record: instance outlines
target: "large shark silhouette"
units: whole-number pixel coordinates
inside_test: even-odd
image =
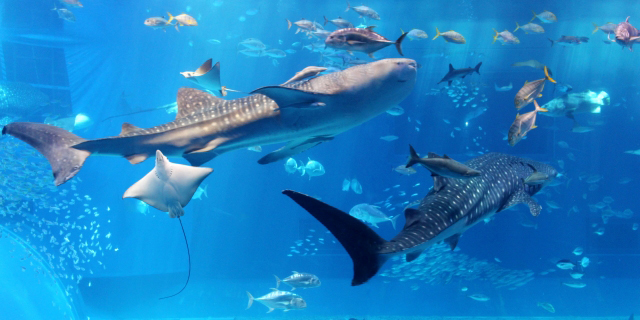
[[[178,111],[175,121],[147,129],[143,129],[125,123],[119,136],[93,140],[86,140],[60,128],[37,123],[17,122],[3,127],[2,134],[9,134],[26,142],[42,153],[50,161],[57,186],[67,181],[80,170],[87,157],[92,154],[125,156],[133,165],[142,162],[159,150],[167,156],[182,156],[194,166],[200,166],[220,154],[236,149],[284,142],[288,142],[285,146],[263,157],[258,163],[265,164],[287,158],[331,139],[336,135],[367,121],[401,102],[413,89],[416,80],[417,62],[409,59],[384,59],[333,73],[280,86],[263,87],[252,92],[250,96],[232,100],[224,100],[195,89],[183,88],[179,90],[177,99]]]
[[[452,249],[456,246],[461,234],[478,222],[519,203],[527,204],[532,215],[537,216],[541,210],[541,206],[530,197],[538,192],[545,184],[527,185],[523,180],[535,172],[548,175],[547,183],[555,178],[557,171],[549,165],[530,160],[497,153],[491,153],[472,159],[464,164],[483,173],[482,175],[469,179],[455,179],[434,175],[434,185],[441,187],[432,189],[421,202],[418,209],[405,209],[406,222],[402,231],[389,241],[383,239],[364,223],[348,214],[306,195],[289,190],[283,192],[315,217],[338,239],[350,256],[354,265],[354,274],[352,285],[359,285],[368,281],[390,257],[397,255],[405,255],[408,262],[414,260],[429,246],[442,241],[449,243]]]

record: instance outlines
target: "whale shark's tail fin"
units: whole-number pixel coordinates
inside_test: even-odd
[[[2,134],[8,134],[13,136],[32,146],[45,156],[51,165],[56,186],[59,186],[72,178],[78,173],[87,157],[92,154],[91,152],[72,148],[72,146],[87,140],[61,128],[40,123],[20,122],[15,122],[7,125],[2,130]]]
[[[354,275],[352,281],[352,286],[357,286],[366,282],[375,275],[388,258],[378,253],[381,247],[387,242],[361,221],[339,210],[312,197],[290,190],[286,190],[282,193],[288,196],[312,215],[327,228],[338,240],[349,254],[353,262],[354,268]]]

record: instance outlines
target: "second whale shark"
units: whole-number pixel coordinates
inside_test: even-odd
[[[532,197],[558,175],[557,171],[549,165],[531,160],[498,153],[489,153],[470,160],[465,165],[484,174],[468,179],[457,179],[434,175],[434,184],[441,188],[433,188],[420,203],[417,209],[409,208],[405,210],[405,225],[402,231],[388,242],[361,221],[340,210],[309,196],[289,190],[283,192],[317,219],[335,236],[349,254],[353,262],[354,274],[352,281],[353,286],[363,284],[376,274],[382,265],[393,256],[406,255],[406,262],[414,261],[425,249],[436,243],[445,241],[454,249],[462,233],[477,223],[499,212],[521,203],[528,205],[532,215],[537,216],[542,208]],[[535,173],[548,175],[548,179],[544,183],[532,185],[523,183],[525,179]]]
[[[86,140],[60,128],[39,123],[19,122],[11,123],[3,128],[2,134],[9,134],[29,144],[45,156],[51,165],[56,185],[60,185],[75,176],[88,156],[94,154],[123,156],[133,164],[139,163],[154,155],[158,149],[167,156],[182,156],[193,166],[200,166],[220,154],[237,149],[286,142],[285,146],[258,160],[261,165],[290,157],[331,139],[336,135],[363,123],[395,106],[409,95],[416,83],[417,63],[410,59],[383,59],[363,65],[355,66],[342,71],[305,79],[280,86],[270,86],[257,89],[249,96],[232,100],[223,100],[200,90],[185,88],[179,90],[177,98],[178,113],[175,120],[152,128],[143,129],[124,122],[120,135],[96,140]]]

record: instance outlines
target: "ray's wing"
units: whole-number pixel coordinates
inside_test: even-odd
[[[168,210],[165,192],[166,183],[159,179],[156,174],[156,170],[154,167],[150,172],[137,182],[127,189],[122,198],[136,198],[148,204],[161,211],[167,212]]]
[[[184,207],[187,205],[202,182],[214,169],[209,168],[195,167],[172,163],[171,166],[172,173],[169,182],[175,188],[180,204]]]

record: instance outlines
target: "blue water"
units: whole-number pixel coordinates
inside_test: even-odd
[[[399,116],[383,114],[293,158],[300,162],[319,161],[327,172],[318,178],[286,173],[283,161],[263,166],[255,162],[280,145],[266,145],[260,153],[242,149],[225,154],[204,165],[215,170],[204,182],[208,195],[190,202],[182,219],[192,255],[191,280],[184,292],[174,298],[158,300],[179,290],[188,276],[187,253],[178,221],[153,208],[141,210],[136,199],[122,199],[123,192],[155,166],[152,160],[134,166],[116,157],[91,157],[73,180],[55,189],[47,160],[14,137],[0,139],[2,158],[0,262],[0,317],[4,319],[258,318],[268,310],[257,303],[246,311],[247,291],[258,297],[275,286],[274,274],[283,279],[294,271],[314,273],[323,281],[321,287],[297,291],[309,304],[305,311],[274,311],[269,317],[313,317],[335,319],[415,316],[612,317],[626,318],[638,310],[640,237],[632,226],[637,220],[638,156],[624,151],[638,149],[638,53],[604,42],[608,37],[600,31],[592,35],[593,24],[639,20],[640,3],[628,1],[550,1],[505,3],[492,1],[370,1],[363,3],[379,12],[381,21],[362,20],[341,1],[140,1],[84,2],[84,8],[70,8],[77,21],[63,21],[51,9],[53,2],[4,0],[2,20],[2,80],[28,83],[54,100],[51,106],[15,120],[43,122],[52,115],[62,118],[85,114],[91,123],[73,132],[87,139],[118,135],[122,121],[145,128],[171,121],[175,116],[162,109],[135,113],[173,103],[180,87],[196,87],[178,73],[195,69],[206,60],[220,61],[223,85],[244,92],[284,82],[306,66],[323,65],[320,54],[301,47],[316,41],[287,28],[285,19],[322,21],[340,16],[355,24],[376,25],[375,32],[395,41],[401,30],[423,29],[430,38],[403,42],[404,56],[420,63],[416,84],[410,95],[399,104],[406,112]],[[386,215],[401,215],[406,202],[421,199],[433,184],[428,172],[422,168],[408,177],[391,170],[406,161],[409,143],[422,153],[435,152],[463,162],[486,152],[501,152],[549,163],[562,173],[559,186],[548,186],[535,199],[544,207],[541,215],[533,219],[524,204],[500,213],[465,232],[456,251],[433,251],[418,268],[426,269],[423,279],[408,279],[417,272],[404,269],[399,277],[386,276],[403,261],[388,261],[378,275],[362,286],[351,288],[352,264],[348,255],[322,225],[280,192],[286,188],[312,195],[346,212],[357,203],[379,203]],[[573,92],[608,92],[611,102],[596,113],[576,115],[577,122],[594,130],[586,133],[572,133],[572,119],[538,115],[537,128],[512,148],[503,139],[515,117],[513,98],[524,82],[543,78],[542,70],[510,65],[534,58],[552,69],[554,78],[573,87]],[[516,45],[492,44],[493,30],[512,30],[532,19],[531,11],[551,10],[559,22],[543,25],[545,34],[515,33],[521,41]],[[250,57],[237,53],[237,44],[245,38],[258,38],[269,48],[297,50],[284,58]],[[481,71],[453,85],[467,95],[455,102],[444,84],[437,85],[451,64],[456,68],[473,66],[482,61]],[[146,18],[167,14],[192,14],[199,26],[153,30],[142,23]],[[562,258],[576,262],[586,256],[590,261],[580,281],[554,265]],[[548,42],[563,35],[587,36],[590,42],[568,48]],[[435,37],[435,28],[463,33],[467,44],[454,44]],[[355,179],[362,185],[362,194],[340,190],[344,179]],[[471,279],[460,271],[477,272],[480,265],[500,273]],[[545,103],[561,95],[549,82],[538,102]],[[388,222],[374,230],[387,240],[398,234]],[[498,287],[496,283],[510,275],[521,275],[523,284]],[[375,53],[377,59],[400,57],[392,45]],[[484,106],[488,110],[465,124],[465,115]],[[512,82],[512,91],[496,92],[494,85],[505,86]],[[584,282],[585,288],[570,288],[562,282]],[[603,209],[594,207],[606,197],[614,199]],[[489,301],[473,301],[471,294],[485,294]],[[555,314],[540,307],[538,303],[553,304]],[[393,134],[399,139],[388,142],[379,138]],[[571,252],[578,246],[585,250],[580,257]],[[245,93],[230,93],[226,98],[241,98]],[[626,208],[637,214],[621,217]],[[354,53],[360,59],[371,60],[361,53]],[[464,107],[464,99],[476,97]],[[71,251],[78,250],[76,264]],[[426,267],[430,259],[440,263]],[[606,219],[607,212],[619,213]]]

